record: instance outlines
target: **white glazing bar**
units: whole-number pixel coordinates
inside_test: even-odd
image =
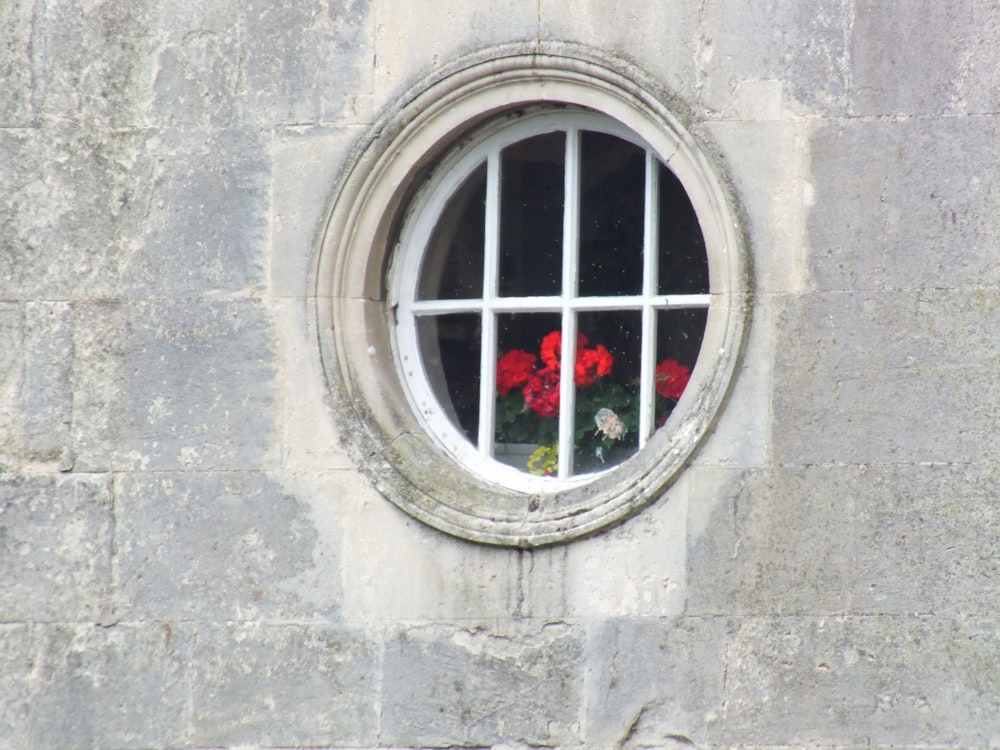
[[[492,302],[487,303],[494,310],[498,312],[560,312],[565,304],[560,297],[547,296],[545,297],[525,297],[493,298]],[[473,299],[439,300],[421,300],[410,303],[409,310],[416,315],[437,315],[467,312],[477,312],[483,307],[485,298]]]
[[[641,367],[640,374],[639,449],[643,448],[655,429],[655,380],[657,329],[657,309],[648,303],[658,293],[659,187],[659,162],[653,153],[647,149],[645,164],[643,267],[643,294],[647,301],[642,308]]]
[[[705,293],[698,294],[659,295],[653,298],[652,303],[653,305],[662,309],[687,309],[706,308],[710,306],[711,298],[711,294]]]
[[[424,316],[442,315],[466,312],[477,312],[482,308],[484,303],[482,299],[474,299],[442,300],[420,300],[411,302],[408,311],[415,315]]]
[[[638,310],[648,306],[665,309],[705,308],[710,305],[711,294],[694,294],[656,295],[635,295],[607,297],[585,297],[577,298],[567,301],[567,306],[577,312],[586,311],[617,310]]]
[[[525,297],[505,297],[497,298],[493,307],[499,312],[560,312],[564,306],[564,300],[557,296],[529,296]]]
[[[574,377],[576,354],[577,320],[571,304],[577,295],[579,272],[580,133],[574,128],[566,131],[562,273],[562,297],[565,303],[562,314],[562,334],[558,455],[558,476],[564,479],[573,475],[573,457],[575,401],[575,388]]]
[[[710,307],[711,294],[646,295],[634,295],[615,297],[584,297],[567,300],[561,297],[548,296],[530,297],[503,297],[494,299],[490,307],[497,312],[560,312],[567,308],[576,311],[627,310],[639,310],[646,306],[662,309],[694,309]],[[483,299],[462,299],[458,300],[422,300],[410,302],[407,308],[408,313],[419,316],[448,314],[464,312],[477,312],[483,307]]]
[[[496,314],[493,307],[498,291],[499,244],[500,222],[500,187],[501,171],[499,150],[492,150],[487,157],[487,172],[483,276],[483,296],[481,310],[481,350],[478,439],[478,450],[481,456],[492,456],[495,431],[495,391],[497,352],[497,325]]]

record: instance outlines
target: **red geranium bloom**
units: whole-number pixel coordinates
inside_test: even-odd
[[[555,371],[559,371],[561,354],[561,331],[552,331],[543,338],[541,343],[540,350],[541,358],[547,368]],[[577,343],[577,351],[580,352],[588,345],[588,339],[582,334],[578,334]]]
[[[576,360],[574,370],[574,381],[577,386],[584,387],[591,385],[599,378],[610,374],[614,360],[612,355],[602,344],[592,349],[587,348],[589,341],[585,335],[578,333]],[[555,372],[559,372],[561,364],[561,331],[553,331],[545,336],[541,342],[540,351],[541,358],[546,367]]]
[[[542,417],[552,417],[559,415],[559,400],[560,380],[558,371],[547,368],[541,370],[525,384],[522,390],[526,405]]]
[[[656,391],[659,395],[677,401],[684,391],[690,379],[690,372],[688,367],[674,360],[667,359],[658,364],[655,369],[655,385]]]
[[[499,396],[507,396],[512,389],[519,388],[525,385],[532,377],[537,360],[536,356],[526,351],[515,349],[502,356],[497,362],[496,387]]]
[[[579,387],[586,387],[591,385],[599,378],[611,374],[614,358],[604,346],[599,344],[594,349],[584,349],[578,352],[575,370],[574,382]]]

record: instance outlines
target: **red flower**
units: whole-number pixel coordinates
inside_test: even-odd
[[[526,405],[542,417],[551,417],[559,415],[559,400],[560,380],[558,371],[547,368],[542,369],[524,385],[522,391],[524,395]]]
[[[543,338],[541,343],[540,350],[541,359],[547,368],[558,372],[560,367],[561,349],[561,331],[552,331]],[[589,342],[587,338],[582,334],[578,334],[577,343],[577,348],[578,352],[585,348]]]
[[[557,330],[546,335],[540,345],[541,368],[537,369],[538,357],[524,350],[516,349],[501,356],[497,363],[496,385],[498,397],[506,397],[514,388],[521,388],[526,406],[542,417],[558,417],[560,401],[559,396],[560,384],[561,332]],[[589,341],[583,334],[578,334],[576,363],[574,369],[574,384],[579,387],[591,386],[600,378],[610,374],[615,359],[605,346],[601,345],[587,349]]]
[[[507,396],[512,389],[519,388],[525,385],[533,375],[537,357],[529,352],[515,349],[507,353],[500,358],[497,364],[496,387],[499,396]]]
[[[575,370],[574,382],[579,387],[586,387],[591,385],[599,378],[611,374],[614,358],[604,346],[599,344],[594,349],[584,349],[578,352]]]
[[[658,364],[655,369],[655,387],[658,394],[663,397],[677,401],[684,391],[690,379],[690,372],[688,367],[674,360],[667,359]]]
[[[582,387],[590,386],[599,378],[610,374],[614,360],[612,355],[602,344],[592,349],[587,348],[589,341],[583,334],[578,334],[576,359],[574,371],[574,381],[577,386]],[[541,359],[547,368],[555,372],[559,372],[561,356],[561,331],[553,331],[545,336],[541,342],[540,351]]]

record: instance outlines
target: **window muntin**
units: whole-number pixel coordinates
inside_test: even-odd
[[[605,116],[577,110],[561,110],[526,117],[445,158],[414,204],[401,234],[392,286],[396,307],[396,346],[410,400],[439,444],[478,475],[514,489],[535,490],[579,484],[639,451],[668,416],[681,393],[667,384],[695,366],[705,328],[710,299],[705,244],[696,215],[682,186],[656,152],[631,131]],[[537,357],[531,382],[519,387],[526,417],[519,422],[537,423],[530,445],[555,450],[535,450],[530,463],[513,459],[507,438],[523,439],[530,429],[515,430],[508,417],[518,392],[497,400],[496,367],[510,351],[525,351]],[[615,362],[596,395],[590,376],[573,372],[584,358],[593,361],[602,347]],[[555,335],[562,341],[560,362],[545,362],[540,348]]]

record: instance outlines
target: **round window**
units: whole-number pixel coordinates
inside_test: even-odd
[[[579,483],[632,457],[669,418],[687,386],[702,343],[710,303],[708,261],[699,222],[683,186],[650,146],[618,123],[600,114],[563,108],[500,118],[455,159],[445,159],[414,205],[394,258],[390,294],[398,308],[395,342],[405,384],[413,404],[438,443],[472,471],[508,487],[536,491]]]
[[[347,443],[381,492],[407,512],[444,531],[477,541],[526,546],[555,543],[596,531],[638,510],[661,494],[696,449],[724,399],[742,339],[746,306],[742,280],[746,271],[726,191],[691,135],[650,92],[653,86],[617,71],[614,63],[585,56],[512,54],[481,61],[465,61],[419,88],[400,109],[387,115],[358,150],[338,190],[315,267],[317,312],[334,413]]]

